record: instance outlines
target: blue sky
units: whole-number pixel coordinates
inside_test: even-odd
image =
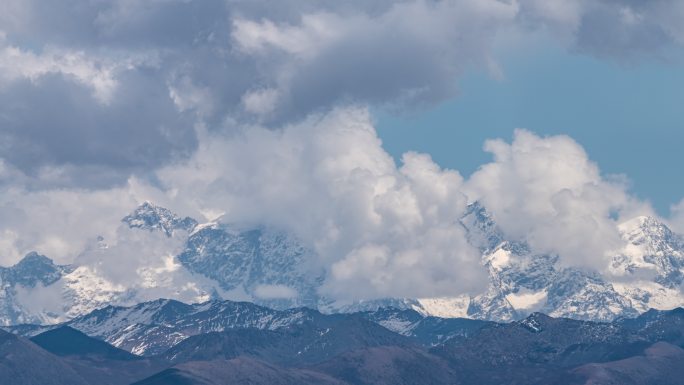
[[[633,193],[644,199],[649,199],[661,214],[666,215],[670,206],[684,198],[684,107],[684,68],[677,60],[642,59],[629,62],[599,59],[586,55],[575,54],[557,45],[545,43],[514,52],[503,53],[497,57],[505,78],[499,79],[482,72],[471,72],[459,81],[460,95],[435,107],[401,115],[376,112],[378,131],[387,150],[398,159],[404,151],[413,150],[429,153],[439,165],[459,170],[466,177],[492,157],[481,148],[487,138],[511,138],[514,128],[525,128],[542,135],[567,134],[580,143],[605,174],[625,174],[631,182]]]

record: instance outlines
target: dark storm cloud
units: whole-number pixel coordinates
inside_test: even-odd
[[[196,145],[196,139],[192,128],[193,120],[191,116],[177,111],[159,74],[139,70],[124,72],[118,79],[118,91],[114,92],[110,103],[104,104],[93,98],[91,90],[59,75],[53,74],[44,76],[35,82],[24,80],[14,82],[0,91],[0,119],[2,143],[0,147],[5,159],[27,173],[35,172],[44,164],[57,164],[106,166],[130,172],[141,166],[156,167],[167,158],[190,153]]]
[[[581,1],[534,0],[358,1],[353,2],[288,0],[278,1],[214,0],[192,1],[170,0],[65,0],[61,1],[5,0],[0,5],[0,66],[0,158],[13,167],[32,175],[46,168],[62,168],[63,173],[76,173],[65,179],[85,187],[125,180],[129,175],[149,173],[157,167],[186,157],[197,148],[196,124],[201,123],[210,130],[227,130],[234,123],[258,123],[277,128],[314,112],[349,103],[409,108],[432,105],[456,95],[458,77],[469,70],[497,71],[490,49],[498,36],[524,26],[532,30],[552,30],[563,36],[569,47],[594,55],[622,58],[684,42],[684,29],[679,22],[684,14],[682,3],[672,0],[642,2],[625,0]],[[14,57],[17,49],[25,60]]]
[[[470,199],[486,202],[507,231],[533,238],[530,244],[541,252],[558,253],[568,264],[595,265],[585,256],[599,256],[616,238],[613,214],[649,211],[648,205],[635,201],[622,186],[606,180],[578,144],[566,137],[543,138],[520,130],[511,143],[492,141],[485,147],[496,159],[465,181],[457,171],[443,170],[425,154],[406,153],[400,165],[384,149],[372,123],[371,107],[409,109],[433,105],[456,95],[459,76],[472,70],[499,74],[491,49],[498,44],[518,44],[532,35],[552,32],[565,47],[589,54],[621,59],[682,42],[682,3],[663,0],[643,3],[620,1],[510,0],[305,1],[226,0],[1,0],[0,5],[0,256],[6,264],[14,262],[31,249],[69,263],[99,234],[116,241],[120,218],[137,203],[147,199],[209,221],[224,213],[239,223],[273,224],[300,237],[324,258],[319,263],[332,271],[329,292],[343,296],[444,296],[472,290],[482,272],[480,254],[470,246],[457,219]]]
[[[3,5],[0,20],[5,49],[16,49],[26,56],[33,55],[37,66],[45,68],[37,73],[21,73],[0,84],[0,113],[1,157],[24,173],[32,174],[46,166],[70,168],[97,169],[109,180],[118,172],[122,181],[132,173],[150,170],[191,153],[197,141],[193,126],[199,119],[211,129],[220,128],[227,117],[276,125],[342,101],[381,103],[391,101],[408,92],[414,92],[413,99],[439,100],[453,93],[453,80],[463,67],[453,54],[461,49],[453,49],[438,35],[421,36],[415,33],[424,21],[413,22],[390,1],[357,3],[287,1],[283,3],[234,1],[97,1],[71,0],[59,2],[9,1]],[[339,41],[322,40],[320,45],[311,48],[306,61],[276,48],[257,54],[240,50],[234,37],[236,20],[277,22],[279,27],[301,29],[298,33],[314,39],[319,31],[308,30],[301,20],[309,14],[313,17],[324,14],[339,24],[322,27],[340,35]],[[94,70],[113,62],[116,69],[109,73],[113,91],[104,101],[94,95],[91,74],[74,75],[79,64],[65,59],[54,69],[55,64],[39,64],[53,60],[47,51],[66,56],[76,53],[83,61],[95,56]],[[244,110],[244,99],[251,91],[272,88],[278,92],[277,106],[262,111]],[[435,4],[421,3],[414,8],[432,15],[438,10]],[[360,29],[355,32],[342,25],[348,15]],[[120,64],[136,56],[151,58],[151,62]],[[431,46],[426,38],[435,39],[439,47]],[[406,32],[401,30],[403,21],[410,27]],[[396,36],[403,42],[388,44]],[[14,58],[5,54],[10,67]],[[406,19],[388,19],[387,14]],[[82,182],[98,179],[84,176]]]

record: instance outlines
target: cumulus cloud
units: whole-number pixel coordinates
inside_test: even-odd
[[[165,195],[154,188],[132,178],[125,186],[119,188],[90,190],[78,189],[63,189],[31,190],[21,186],[0,186],[0,231],[2,235],[0,243],[0,265],[7,266],[14,264],[29,251],[37,251],[61,263],[70,263],[85,249],[87,245],[99,236],[114,239],[122,217],[140,202],[147,199],[163,201]]]
[[[681,234],[684,234],[684,198],[678,203],[671,207],[671,212],[672,214],[669,223],[673,230]]]
[[[628,219],[638,213],[652,214],[650,206],[631,197],[626,184],[619,179],[602,176],[597,165],[589,159],[583,148],[568,136],[540,137],[528,131],[518,129],[511,144],[499,139],[487,141],[483,148],[494,156],[493,162],[483,165],[469,179],[466,188],[469,198],[481,201],[492,213],[496,221],[507,235],[515,239],[526,240],[535,251],[560,255],[563,264],[590,267],[601,270],[605,268],[610,259],[611,253],[621,246],[622,242],[616,226],[620,220]]]
[[[199,151],[188,161],[160,170],[157,175],[165,188],[174,192],[176,199],[200,212],[224,212],[226,220],[241,223],[267,223],[292,231],[318,252],[322,265],[331,273],[324,289],[334,297],[366,298],[387,295],[425,296],[451,295],[472,290],[483,278],[478,253],[467,242],[458,221],[468,202],[481,201],[509,238],[528,242],[535,253],[559,255],[561,264],[603,271],[624,243],[617,229],[618,224],[637,215],[654,215],[650,205],[632,196],[624,177],[604,175],[579,144],[567,136],[540,137],[526,130],[517,130],[511,143],[498,139],[488,141],[483,148],[495,158],[464,181],[457,171],[440,169],[426,154],[405,153],[399,166],[385,152],[373,128],[368,111],[362,108],[340,108],[329,114],[312,116],[300,123],[275,131],[260,127],[249,127],[230,135],[205,134]]]
[[[293,233],[321,257],[311,263],[329,272],[322,290],[328,297],[346,300],[392,296],[421,297],[447,296],[479,292],[487,281],[478,250],[471,247],[459,222],[468,202],[479,200],[487,207],[508,237],[527,241],[535,252],[558,254],[563,265],[605,270],[613,251],[623,245],[615,224],[636,215],[652,213],[649,205],[632,197],[623,179],[603,175],[578,143],[565,136],[542,137],[519,129],[510,143],[500,139],[488,141],[484,148],[495,157],[465,181],[457,171],[441,169],[428,155],[408,152],[398,165],[382,147],[367,108],[347,107],[312,116],[276,131],[259,126],[238,126],[228,133],[200,130],[199,150],[187,160],[181,160],[155,171],[156,187],[131,178],[126,187],[93,191],[69,189],[34,192],[5,189],[2,211],[5,259],[14,261],[24,252],[34,248],[61,261],[70,261],[98,234],[113,242],[105,258],[87,258],[93,251],[81,254],[77,263],[87,265],[89,260],[107,262],[93,267],[110,282],[120,284],[136,277],[137,283],[167,275],[173,284],[181,282],[170,259],[176,244],[131,233],[119,229],[119,219],[137,203],[149,199],[183,214],[211,221],[220,213],[223,221],[241,225],[269,225]],[[292,293],[282,288],[265,287],[259,292],[262,297],[281,298]],[[67,226],[55,226],[55,217]],[[187,295],[203,292],[190,288]]]
[[[44,166],[62,166],[73,174],[61,182],[83,187],[123,184],[131,173],[141,176],[160,165],[190,156],[197,147],[195,124],[202,123],[210,130],[230,129],[226,121],[257,122],[275,128],[348,102],[391,108],[432,105],[456,95],[458,77],[468,70],[497,71],[491,47],[513,31],[553,31],[567,47],[594,55],[621,58],[682,44],[684,37],[680,23],[684,10],[679,0],[642,2],[627,0],[594,1],[482,0],[389,0],[344,2],[268,1],[215,0],[197,1],[144,1],[140,0],[45,2],[33,0],[4,0],[0,6],[0,90],[1,158],[28,173]]]
[[[202,218],[202,213],[223,213],[225,221],[247,225],[266,224],[293,232],[322,257],[313,263],[328,270],[331,276],[324,288],[325,293],[335,298],[373,298],[387,296],[427,296],[479,291],[486,281],[478,252],[467,243],[463,229],[456,220],[464,210],[467,201],[461,191],[463,180],[457,171],[440,169],[426,154],[406,153],[399,167],[383,148],[373,126],[368,110],[360,107],[338,108],[329,114],[313,115],[301,122],[276,130],[255,126],[237,127],[229,133],[201,131],[199,149],[190,159],[177,162],[156,171],[157,187],[133,178],[125,186],[111,189],[44,189],[33,191],[6,186],[2,198],[3,229],[7,236],[2,244],[5,264],[13,263],[27,251],[35,249],[63,263],[72,262],[78,254],[77,263],[88,266],[91,260],[105,261],[94,267],[103,278],[118,285],[149,273],[155,275],[167,267],[156,239],[139,239],[119,229],[120,218],[139,202],[149,199],[186,215]],[[89,258],[93,251],[80,254],[99,234],[110,244],[106,258]],[[266,288],[261,295],[272,297],[283,293]]]
[[[171,190],[181,205],[193,204],[199,212],[223,210],[225,220],[250,224],[264,223],[289,230],[315,249],[322,258],[318,262],[332,273],[324,289],[337,297],[361,297],[446,295],[480,289],[485,280],[478,253],[466,241],[464,232],[457,220],[465,209],[466,197],[460,192],[462,179],[458,172],[440,169],[427,155],[407,153],[399,168],[381,146],[367,110],[362,108],[342,108],[329,114],[312,116],[300,123],[275,131],[260,127],[250,127],[230,135],[206,134],[197,153],[188,161],[160,170],[157,175],[165,188]]]
[[[468,201],[482,200],[509,236],[528,240],[536,251],[560,254],[563,264],[603,268],[605,254],[620,243],[614,224],[623,217],[650,211],[647,204],[635,200],[620,179],[604,176],[579,145],[565,136],[542,138],[520,130],[511,143],[494,139],[484,147],[495,157],[465,182],[457,171],[442,169],[424,154],[406,153],[398,166],[383,149],[366,108],[420,108],[456,96],[458,78],[467,71],[497,68],[491,49],[512,31],[524,36],[552,31],[561,45],[579,52],[622,60],[645,54],[662,55],[665,47],[684,44],[681,1],[587,0],[580,1],[420,0],[335,1],[149,0],[42,2],[35,0],[4,0],[0,4],[0,255],[8,265],[33,248],[62,262],[71,260],[97,235],[115,239],[118,220],[140,201],[149,199],[190,216],[225,214],[231,221],[269,224],[292,231],[318,251],[331,274],[324,290],[338,297],[413,296],[451,295],[474,290],[484,282],[478,256],[456,222]],[[672,223],[682,223],[679,204]]]
[[[119,293],[117,300],[127,304],[163,298],[173,298],[190,303],[208,301],[214,292],[226,295],[213,281],[205,277],[195,275],[186,270],[175,257],[182,251],[188,234],[180,231],[174,233],[172,237],[167,237],[163,232],[143,231],[129,228],[125,225],[120,224],[111,238],[91,243],[74,261],[81,271],[87,269],[93,275],[104,282],[107,287],[115,288]]]

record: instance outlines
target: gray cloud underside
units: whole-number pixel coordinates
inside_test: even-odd
[[[0,256],[7,265],[32,248],[68,263],[98,234],[116,241],[118,220],[138,202],[149,199],[185,214],[209,219],[226,212],[236,222],[271,224],[291,231],[319,252],[332,277],[325,287],[332,293],[355,291],[354,295],[450,295],[469,290],[483,282],[479,254],[469,246],[461,228],[454,222],[470,200],[484,201],[508,236],[527,239],[534,251],[559,254],[562,264],[602,269],[611,250],[621,243],[614,224],[620,219],[651,212],[649,205],[631,196],[624,184],[603,175],[578,144],[564,136],[544,138],[519,130],[512,142],[490,141],[484,146],[495,158],[466,181],[455,170],[444,170],[423,154],[407,153],[399,165],[383,150],[367,108],[412,109],[433,105],[456,95],[458,78],[469,70],[499,73],[491,47],[501,43],[517,44],[508,37],[550,33],[568,49],[613,60],[638,60],[646,55],[665,56],[669,47],[684,43],[684,4],[676,0],[636,1],[489,0],[316,2],[296,1],[65,0],[59,1],[4,0],[0,5]],[[673,209],[672,226],[684,228],[684,202]]]
[[[12,166],[37,177],[43,167],[65,167],[64,176],[54,183],[90,187],[123,183],[131,173],[142,174],[167,162],[189,156],[197,147],[196,125],[199,121],[211,130],[231,130],[236,122],[261,123],[274,128],[343,103],[359,103],[392,108],[429,106],[456,95],[458,77],[469,70],[497,71],[490,47],[502,35],[514,30],[551,32],[568,48],[599,56],[630,60],[643,54],[663,53],[662,48],[684,42],[683,7],[678,1],[505,1],[492,0],[313,2],[131,0],[123,1],[74,0],[49,2],[9,0],[0,5],[0,66],[7,74],[0,77],[0,155]]]

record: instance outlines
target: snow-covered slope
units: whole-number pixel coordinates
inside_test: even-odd
[[[680,235],[673,233],[666,225],[651,217],[638,217],[620,225],[620,230],[627,245],[622,252],[614,257],[610,270],[615,287],[621,294],[630,299],[639,312],[644,312],[650,308],[659,309],[668,309],[680,306],[684,303],[684,296],[681,288],[684,281],[684,238]]]
[[[0,323],[5,325],[23,323],[51,323],[54,317],[49,311],[45,311],[46,305],[53,299],[60,300],[59,296],[55,297],[34,295],[43,288],[53,285],[66,275],[70,274],[75,268],[71,266],[63,266],[54,264],[49,258],[33,252],[28,254],[19,262],[13,266],[6,268],[0,267]]]
[[[198,225],[197,221],[189,217],[181,218],[176,215],[169,210],[155,205],[150,202],[145,202],[124,218],[121,220],[131,228],[137,228],[149,230],[159,230],[171,237],[176,231],[183,230],[190,232]]]
[[[283,308],[305,306],[316,308],[318,303],[317,288],[323,280],[323,272],[310,269],[314,264],[310,262],[315,255],[294,238],[283,232],[261,227],[252,229],[240,230],[230,226],[214,223],[199,227],[192,232],[177,259],[189,271],[215,280],[223,290],[232,293],[242,293],[243,297],[230,299],[244,299],[275,308]]]
[[[240,229],[228,224],[212,223],[198,225],[193,218],[182,218],[164,208],[145,202],[122,220],[117,239],[110,245],[100,237],[78,256],[72,266],[57,266],[48,258],[31,254],[15,266],[0,270],[0,279],[4,289],[0,296],[0,324],[36,323],[45,324],[62,322],[110,305],[129,306],[159,298],[171,298],[189,303],[199,303],[214,299],[245,300],[280,309],[302,306],[317,308],[319,301],[317,290],[323,280],[323,272],[311,270],[308,261],[314,255],[294,238],[285,233],[264,227]]]
[[[106,341],[115,346],[137,354],[151,355],[160,353],[188,337],[193,335],[229,329],[240,329],[251,328],[271,330],[312,320],[318,313],[306,308],[278,311],[273,310],[245,302],[217,301],[210,301],[200,304],[190,305],[171,300],[157,300],[139,304],[132,307],[120,307],[110,306],[72,320],[68,325],[89,335]]]
[[[166,299],[159,299],[154,301],[144,302],[131,306],[108,306],[70,320],[65,324],[88,335],[105,341],[115,346],[139,355],[151,355],[158,354],[190,336],[194,335],[231,329],[249,329],[272,330],[318,319],[323,316],[314,310],[301,308],[279,311],[246,302],[220,301],[215,300],[197,304],[186,304],[178,301]],[[15,333],[26,336],[33,336],[56,326],[24,325],[10,329]]]
[[[650,308],[670,309],[684,304],[684,297],[679,287],[682,281],[682,269],[684,265],[684,243],[681,236],[674,234],[662,223],[651,217],[639,217],[620,225],[619,229],[625,241],[625,249],[616,256],[609,272],[605,274],[577,269],[560,267],[555,256],[533,254],[525,243],[507,241],[484,207],[476,203],[470,206],[468,211],[461,221],[467,230],[472,243],[480,248],[483,254],[483,263],[490,274],[490,287],[484,294],[471,298],[467,312],[468,317],[503,321],[517,319],[537,311],[546,313],[552,316],[601,321],[608,321],[616,318],[633,316]]]
[[[323,330],[346,320],[361,319],[371,321],[404,336],[413,337],[426,346],[435,345],[455,336],[468,336],[490,322],[465,319],[426,317],[412,310],[401,310],[389,308],[371,312],[326,315],[308,308],[296,308],[284,310],[276,310],[245,302],[221,301],[216,300],[191,305],[168,299],[159,299],[129,307],[109,306],[76,318],[65,323],[70,327],[135,354],[150,356],[159,354],[191,336],[234,329],[276,330],[304,324],[314,325]],[[8,329],[27,338],[59,326],[22,325]]]
[[[484,207],[474,202],[460,220],[467,232],[469,241],[481,250],[483,267],[489,272],[490,282],[488,289],[479,295],[444,298],[394,298],[348,303],[343,303],[319,296],[318,291],[325,279],[325,270],[310,270],[316,254],[288,233],[262,226],[246,229],[231,225],[227,218],[202,225],[191,218],[181,218],[168,210],[146,202],[122,220],[116,240],[97,239],[69,266],[57,266],[48,258],[32,253],[14,267],[0,268],[0,323],[7,325],[21,323],[59,323],[110,305],[129,306],[159,298],[171,298],[188,303],[199,303],[214,299],[249,301],[277,309],[304,306],[330,313],[374,310],[388,306],[440,317],[463,317],[501,321],[520,319],[533,312],[543,312],[553,316],[606,321],[619,317],[632,316],[651,308],[670,309],[684,304],[681,285],[684,280],[684,239],[653,218],[639,217],[620,225],[626,246],[614,258],[609,270],[603,274],[559,266],[557,256],[534,254],[524,242],[508,240]]]

